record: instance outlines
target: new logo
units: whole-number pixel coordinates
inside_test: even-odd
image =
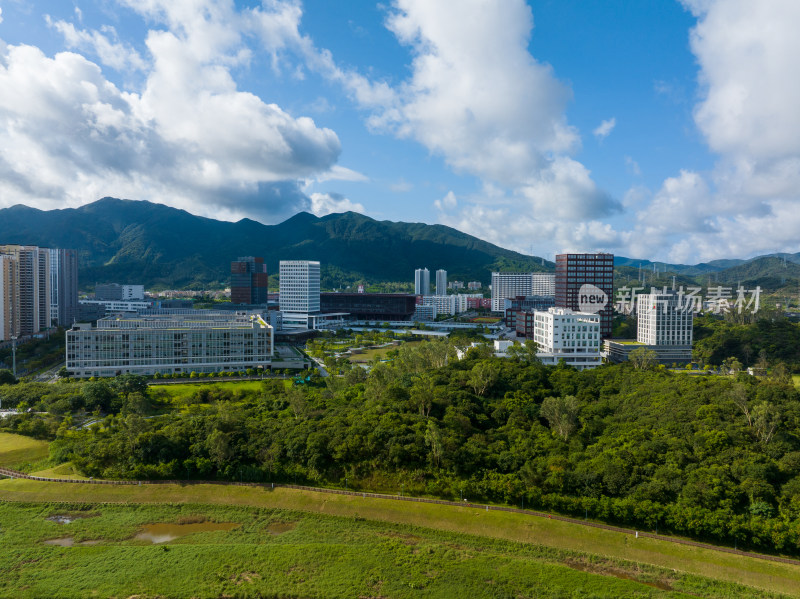
[[[578,297],[578,303],[579,311],[594,314],[598,313],[608,305],[608,296],[603,290],[591,284],[583,284],[579,290]]]

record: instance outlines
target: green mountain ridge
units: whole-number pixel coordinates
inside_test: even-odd
[[[323,288],[364,281],[369,282],[413,281],[414,268],[446,269],[450,279],[488,281],[491,270],[553,271],[552,263],[505,249],[443,225],[381,221],[353,212],[328,215],[320,218],[308,213],[300,213],[279,224],[269,226],[246,218],[233,223],[193,215],[186,211],[151,202],[105,198],[81,207],[46,211],[19,205],[0,210],[0,242],[71,248],[79,251],[80,283],[82,288],[90,288],[96,282],[142,283],[147,287],[223,287],[229,284],[230,262],[239,256],[250,255],[264,256],[270,274],[276,273],[280,259],[320,260],[323,272]]]

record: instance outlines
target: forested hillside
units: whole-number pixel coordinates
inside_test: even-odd
[[[566,367],[548,368],[526,359],[498,359],[473,349],[465,360],[454,360],[448,341],[402,345],[391,363],[377,363],[369,373],[342,361],[345,375],[287,388],[282,381],[266,381],[260,390],[235,392],[205,387],[154,418],[142,418],[158,410],[159,397],[103,381],[43,386],[29,395],[29,406],[56,416],[21,415],[5,421],[10,430],[56,437],[50,452],[56,460],[72,460],[86,475],[109,478],[217,479],[292,482],[350,487],[480,501],[506,502],[731,544],[800,555],[800,398],[785,373],[765,378],[700,376],[657,370],[636,370],[628,363],[581,373]],[[69,414],[97,410],[113,412],[93,426],[75,430]],[[25,397],[25,385],[0,388],[6,402]]]
[[[195,216],[185,211],[149,202],[104,198],[80,208],[44,211],[20,205],[0,210],[0,241],[50,247],[74,248],[79,251],[80,285],[88,290],[97,282],[142,283],[148,288],[223,287],[230,285],[230,262],[240,256],[254,255],[264,257],[270,274],[277,273],[279,259],[320,260],[322,268],[323,289],[359,281],[372,282],[413,281],[415,268],[447,269],[451,279],[478,280],[488,285],[491,270],[552,270],[552,264],[502,248],[443,225],[381,221],[356,213],[331,214],[321,218],[302,212],[279,224],[265,225],[247,218],[234,223]]]

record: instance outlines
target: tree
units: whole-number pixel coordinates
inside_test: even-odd
[[[113,390],[127,399],[131,393],[140,393],[144,395],[147,393],[147,378],[141,375],[129,374],[126,374],[115,377],[111,383]]]
[[[499,369],[495,364],[489,361],[481,361],[476,363],[469,375],[468,380],[468,384],[473,390],[476,395],[480,396],[484,396],[487,391],[497,380],[499,376]]]
[[[102,380],[97,380],[84,383],[81,389],[81,393],[87,411],[91,411],[95,409],[99,409],[107,412],[111,407],[115,395],[112,389],[106,381]]]
[[[517,361],[533,363],[539,361],[539,358],[537,357],[538,345],[534,340],[527,340],[521,344],[516,343],[509,347],[506,354],[511,358]]]
[[[723,361],[722,367],[730,374],[737,375],[742,369],[742,363],[735,357],[730,357]]]
[[[630,352],[629,356],[629,360],[637,370],[647,370],[653,368],[657,362],[658,358],[658,354],[653,350],[644,347],[640,347]]]
[[[573,396],[569,395],[562,397],[549,397],[544,400],[539,413],[546,418],[552,430],[565,440],[577,429],[577,419],[580,409],[579,401]]]
[[[442,448],[442,439],[441,432],[433,421],[429,419],[427,426],[425,437],[425,443],[430,449],[430,456],[434,467],[438,468],[440,463]]]
[[[0,385],[8,384],[12,385],[17,383],[17,379],[14,376],[11,370],[7,369],[0,369]]]
[[[776,405],[765,402],[761,402],[754,407],[752,411],[753,419],[753,424],[760,441],[766,445],[770,442],[776,432],[781,420],[781,414],[779,409]]]
[[[738,408],[740,409],[747,419],[749,427],[753,426],[751,411],[746,387],[740,383],[735,383],[729,392],[729,396]]]

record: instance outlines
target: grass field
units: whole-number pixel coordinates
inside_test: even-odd
[[[235,507],[198,504],[170,505],[28,504],[0,503],[0,541],[5,550],[0,555],[0,597],[166,596],[171,597],[423,597],[427,598],[624,597],[762,597],[771,595],[754,589],[616,559],[599,559],[579,552],[406,525],[371,521],[358,517],[340,517],[288,509]],[[201,525],[206,522],[233,524],[233,530],[191,533],[157,545],[135,537],[144,524],[163,523]],[[56,539],[73,546],[53,546],[45,543]],[[57,523],[52,517],[70,518],[70,523]]]
[[[0,466],[21,469],[25,468],[27,465],[34,464],[49,457],[49,444],[45,441],[41,441],[24,436],[7,433],[0,433]]]
[[[375,349],[366,349],[359,353],[353,354],[347,359],[351,362],[370,362],[376,357],[383,359],[386,357],[387,352],[398,349],[395,345],[383,348]]]
[[[580,559],[622,560],[669,570],[800,597],[800,566],[769,561],[707,549],[681,545],[648,538],[635,538],[630,535],[543,518],[467,507],[457,508],[432,504],[421,504],[292,490],[210,485],[108,486],[93,486],[63,483],[47,483],[24,480],[0,480],[0,500],[31,502],[67,501],[79,503],[109,502],[236,505],[286,510],[345,518],[348,522],[354,519],[406,526],[416,526],[445,533],[466,534],[491,539],[537,545],[560,551],[574,551],[596,557],[592,558],[584,556]],[[586,596],[562,590],[552,595],[542,591],[543,596]],[[630,589],[617,596],[636,596]],[[407,595],[381,592],[384,596],[399,597]],[[315,596],[311,593],[297,591],[300,596]],[[650,590],[643,588],[641,596],[649,596]],[[731,597],[745,596],[732,592]],[[440,596],[435,594],[423,594],[418,596]],[[699,596],[712,596],[704,591]],[[467,593],[460,596],[478,596]]]
[[[207,379],[209,382],[201,383],[154,384],[147,386],[151,392],[161,393],[162,392],[169,394],[172,398],[176,399],[188,397],[201,389],[207,389],[216,388],[228,390],[234,392],[238,390],[253,391],[259,391],[262,387],[262,380],[238,381],[224,381],[216,382]]]

